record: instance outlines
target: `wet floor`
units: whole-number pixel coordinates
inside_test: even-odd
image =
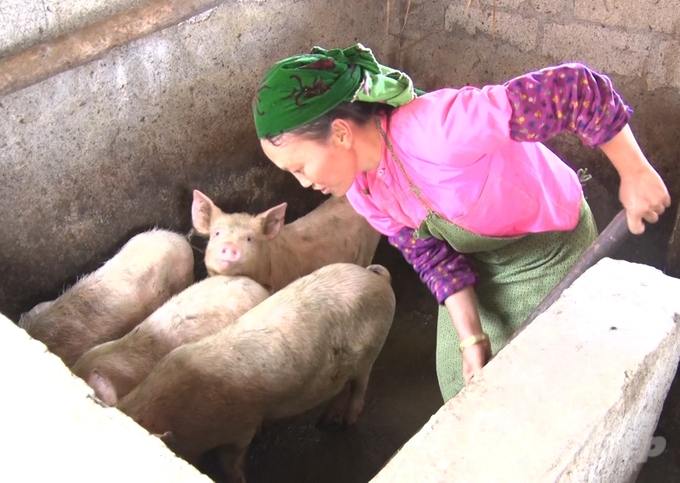
[[[321,413],[321,408],[287,422],[266,426],[252,443],[246,469],[247,483],[309,483],[313,482],[334,483],[365,483],[378,473],[396,451],[414,435],[443,404],[437,383],[435,369],[436,301],[398,251],[387,244],[383,238],[374,262],[387,266],[392,275],[397,304],[395,319],[384,347],[374,366],[367,392],[364,409],[356,426],[341,432],[329,433],[317,429],[314,424]],[[216,475],[206,466],[205,471],[217,481]]]

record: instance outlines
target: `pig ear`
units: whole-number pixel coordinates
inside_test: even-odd
[[[265,237],[269,239],[275,238],[279,233],[284,224],[287,205],[287,203],[283,203],[256,216],[258,219],[262,220],[262,232]]]
[[[197,190],[193,190],[192,217],[192,223],[196,232],[202,235],[209,235],[211,222],[214,211],[217,209],[213,202],[204,194]]]
[[[154,433],[152,434],[160,439],[160,440],[169,445],[173,444],[175,442],[175,438],[174,435],[171,431],[167,431],[163,433]]]
[[[112,407],[117,403],[117,394],[115,388],[108,378],[99,373],[98,371],[94,370],[91,374],[87,381],[88,385],[94,389],[97,397],[109,406]]]

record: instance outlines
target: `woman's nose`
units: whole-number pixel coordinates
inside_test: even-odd
[[[300,184],[305,188],[309,188],[312,184],[312,182],[303,175],[299,174],[295,175]]]

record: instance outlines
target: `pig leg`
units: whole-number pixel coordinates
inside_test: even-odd
[[[350,399],[351,391],[351,384],[349,381],[339,393],[332,398],[328,403],[326,409],[316,425],[318,429],[326,431],[337,431],[343,429],[343,423]]]
[[[317,424],[317,428],[328,431],[336,431],[355,424],[363,408],[370,372],[370,368],[366,373],[349,382],[344,386],[343,390],[339,393],[329,402],[325,412]]]
[[[370,373],[370,367],[367,372],[349,383],[350,391],[349,403],[347,406],[347,411],[345,414],[344,423],[349,426],[354,425],[357,421],[359,414],[362,412]]]
[[[202,455],[200,452],[190,451],[180,451],[177,444],[174,434],[170,431],[167,431],[163,433],[153,433],[153,435],[159,439],[178,457],[197,468],[199,467]]]
[[[366,267],[372,264],[377,247],[378,244],[382,236],[377,232],[373,231],[370,235],[366,235],[364,241],[361,245],[360,252],[357,260],[357,264],[363,267]]]
[[[224,474],[226,483],[246,483],[245,474],[245,464],[247,452],[250,440],[246,443],[224,445],[217,448],[217,453],[220,466]]]

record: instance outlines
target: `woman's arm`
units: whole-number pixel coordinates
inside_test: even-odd
[[[414,234],[415,230],[405,227],[396,234],[388,237],[389,243],[400,250],[403,256],[419,275],[421,281],[425,283],[437,300],[438,304],[443,304],[448,297],[476,283],[477,277],[468,260],[465,256],[457,252],[445,241],[432,237],[426,239],[416,238]]]
[[[483,330],[478,313],[476,297],[472,286],[468,286],[445,299],[445,304],[451,316],[452,321],[461,343],[472,342],[469,346],[462,350],[463,370],[463,378],[467,385],[482,369],[492,356],[491,344]],[[485,336],[481,339],[474,336]]]
[[[568,63],[531,72],[511,80],[504,84],[512,109],[509,125],[511,139],[521,142],[545,141],[563,132],[569,132],[578,136],[586,146],[597,146],[611,139],[626,126],[633,112],[625,103],[607,76],[598,73],[579,63]]]
[[[478,312],[476,299],[473,287],[478,279],[466,256],[457,252],[447,243],[434,237],[426,239],[415,238],[413,228],[403,228],[400,232],[388,238],[390,243],[401,251],[406,260],[410,263],[436,298],[439,304],[444,304],[449,312],[460,341],[465,341],[471,337],[484,335]],[[476,338],[473,344],[463,350],[463,375],[466,385],[477,374],[491,357],[491,347],[489,341],[484,339],[475,342]]]
[[[632,111],[623,101],[607,76],[598,73],[581,64],[573,63],[547,68],[518,77],[504,84],[512,107],[512,114],[509,124],[511,138],[517,141],[544,141],[562,132],[570,132],[580,137],[584,144],[602,149],[617,170],[621,178],[620,200],[627,211],[629,228],[632,233],[639,234],[645,230],[642,218],[653,224],[670,204],[670,197],[663,181],[642,153],[628,124]]]

